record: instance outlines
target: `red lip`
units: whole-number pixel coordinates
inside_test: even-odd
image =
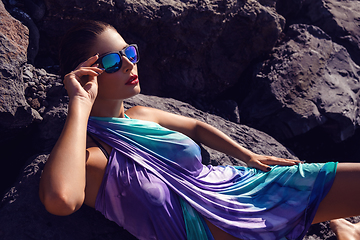
[[[126,85],[135,85],[139,82],[138,77],[137,75],[132,75],[126,83]]]

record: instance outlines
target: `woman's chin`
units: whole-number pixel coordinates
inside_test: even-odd
[[[134,97],[135,96],[139,94],[140,94],[141,90],[139,83],[134,89],[133,94],[130,94],[132,95],[126,98],[129,98]]]
[[[141,91],[140,84],[139,84],[135,87],[134,91],[135,89],[135,95],[133,96],[140,94]]]

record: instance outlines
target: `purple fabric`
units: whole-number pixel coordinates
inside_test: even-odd
[[[175,196],[179,196],[191,205],[199,213],[221,229],[241,239],[300,239],[304,236],[321,199],[325,196],[330,187],[335,175],[336,163],[318,164],[304,164],[288,167],[273,166],[272,171],[265,173],[258,170],[244,167],[220,166],[205,166],[201,164],[200,149],[193,141],[182,134],[163,128],[155,123],[132,119],[90,118],[88,127],[89,131],[114,148],[107,168],[105,177],[96,202],[96,209],[100,211],[108,218],[116,222],[140,239],[180,239],[187,239],[184,235],[185,230],[179,203]]]
[[[109,219],[123,227],[139,239],[186,239],[186,235],[184,221],[181,206],[177,195],[168,188],[165,183],[148,170],[114,149],[111,154],[102,185],[98,194],[95,208],[102,213]]]

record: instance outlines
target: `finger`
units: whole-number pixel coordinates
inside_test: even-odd
[[[103,70],[96,68],[82,68],[78,70],[76,70],[68,74],[64,77],[64,81],[65,87],[70,84],[70,85],[74,83],[70,83],[74,81],[78,82],[81,86],[83,86],[88,82],[92,81],[96,81],[98,76],[103,72]]]
[[[81,68],[72,72],[75,76],[75,77],[80,78],[84,76],[99,76],[104,70],[100,68],[94,67],[88,67],[86,68]]]
[[[76,75],[77,76],[85,75],[90,71],[101,73],[105,70],[103,68],[93,67],[82,67],[78,69],[76,69],[65,75],[66,76]]]
[[[287,161],[298,162],[296,163],[304,162],[301,160],[291,159],[283,158],[279,158]]]
[[[295,165],[303,162],[299,160],[289,159],[288,159],[273,157],[268,157],[268,159],[265,159],[266,163],[273,165],[277,164],[278,166],[278,164],[285,165]]]
[[[88,67],[93,66],[98,59],[99,57],[99,53],[98,53],[93,56],[89,58],[85,61],[79,64],[76,69],[78,69],[82,67]]]
[[[268,165],[261,162],[257,160],[251,160],[246,164],[250,167],[255,168],[261,170],[265,172],[267,172],[271,170],[271,167]]]
[[[290,166],[296,165],[300,163],[296,162],[288,161],[277,161],[273,160],[275,161],[266,161],[267,164],[274,165]]]
[[[268,165],[260,163],[259,162],[259,166],[257,167],[260,171],[261,170],[265,172],[268,172],[272,170],[272,168]]]
[[[305,161],[290,159],[284,159],[285,162],[289,163],[293,163],[294,165],[304,163]]]

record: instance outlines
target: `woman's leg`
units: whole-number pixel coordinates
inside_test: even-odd
[[[352,223],[344,219],[336,219],[330,221],[330,226],[333,231],[336,235],[338,240],[356,240],[360,239],[360,222],[355,224]]]
[[[339,163],[337,168],[337,172],[334,181],[333,185],[327,195],[320,204],[314,219],[312,223],[315,223],[341,218],[360,215],[360,163]]]

